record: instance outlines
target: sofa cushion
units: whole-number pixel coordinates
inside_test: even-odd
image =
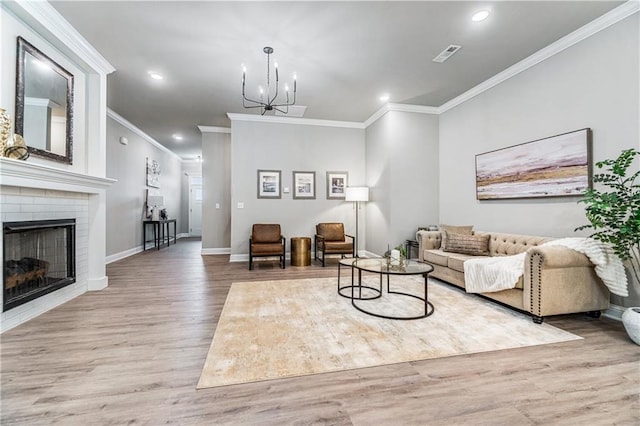
[[[445,230],[446,239],[447,241],[443,250],[446,252],[460,253],[479,256],[488,255],[489,253],[488,246],[490,235],[466,235],[454,233]]]
[[[425,262],[434,264],[447,267],[448,265],[448,260],[449,254],[442,251],[443,250],[436,249],[432,250],[424,250],[424,260]]]
[[[456,226],[441,224],[440,226],[442,237],[441,248],[445,249],[446,245],[446,232],[448,232],[466,235],[473,235],[473,225]]]
[[[447,266],[451,269],[464,273],[464,267],[463,265],[466,260],[474,258],[478,258],[480,256],[475,256],[471,255],[456,253],[449,253],[448,261]]]

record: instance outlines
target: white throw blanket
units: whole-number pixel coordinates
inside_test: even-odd
[[[465,280],[465,288],[467,292],[478,293],[493,292],[515,288],[518,280],[524,273],[524,264],[525,252],[517,255],[511,256],[470,259],[464,262]],[[595,272],[612,293],[624,297],[628,296],[628,284],[624,267],[620,259],[614,252],[611,246],[590,238],[564,238],[541,244],[545,246],[563,246],[586,255],[595,266]]]

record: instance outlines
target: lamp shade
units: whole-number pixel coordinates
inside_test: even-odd
[[[345,201],[369,201],[369,187],[347,187],[345,193]]]
[[[148,206],[163,206],[164,202],[163,196],[148,196],[147,202]]]

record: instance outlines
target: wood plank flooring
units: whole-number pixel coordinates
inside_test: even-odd
[[[335,276],[337,267],[288,267],[281,271],[275,262],[262,263],[250,272],[246,263],[228,263],[228,256],[201,256],[198,240],[184,239],[166,249],[141,253],[108,266],[109,287],[103,291],[88,293],[1,335],[0,423],[27,425],[157,425],[161,424],[318,425],[636,425],[640,424],[640,347],[630,342],[620,322],[602,318],[595,320],[582,315],[558,316],[547,322],[585,338],[578,341],[286,379],[200,390],[195,389],[230,284],[235,281],[264,280]]]

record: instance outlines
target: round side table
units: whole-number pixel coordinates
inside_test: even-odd
[[[291,266],[309,266],[311,263],[311,237],[291,237]]]

